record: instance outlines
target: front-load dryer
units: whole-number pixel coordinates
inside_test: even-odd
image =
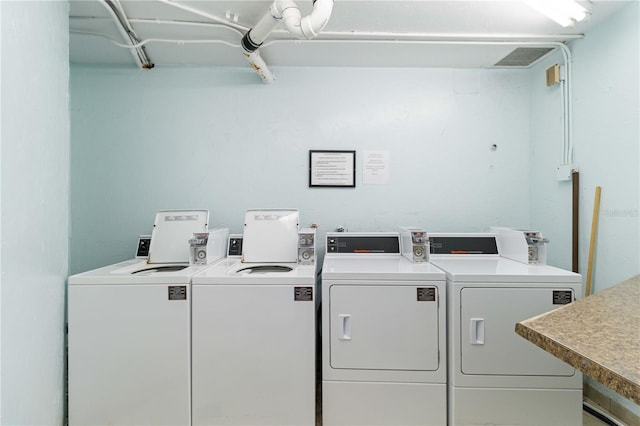
[[[211,265],[190,265],[188,261],[189,247],[188,240],[194,232],[207,232],[208,211],[167,211],[158,213],[151,240],[156,239],[156,244],[152,244],[150,255],[167,262],[173,258],[177,262],[149,264],[147,260],[135,259],[71,276],[68,281],[68,339],[69,425],[190,425],[190,328],[191,276]],[[219,239],[218,244],[226,245],[227,229],[220,229],[208,235]]]
[[[326,251],[322,271],[322,418],[324,425],[446,425],[446,297],[444,273],[429,262],[413,263],[400,254],[400,234],[393,232],[360,233],[347,232],[326,234]]]
[[[193,277],[192,346],[193,383],[192,424],[196,426],[215,425],[315,425],[315,293],[316,269],[314,259],[304,258],[304,264],[298,264],[298,212],[294,210],[249,210],[246,214],[241,256],[224,260]],[[310,234],[305,234],[305,244]]]
[[[577,370],[519,336],[515,332],[515,323],[575,301],[582,294],[581,275],[546,265],[530,265],[500,256],[500,242],[494,233],[470,234],[432,234],[428,235],[431,249],[430,260],[447,274],[449,376],[448,381],[449,425],[550,425],[565,426],[582,424],[582,375]]]

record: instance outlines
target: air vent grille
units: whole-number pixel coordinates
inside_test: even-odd
[[[529,66],[545,55],[553,49],[544,47],[540,48],[536,47],[521,47],[516,49],[495,64],[495,66],[502,67],[525,67]]]

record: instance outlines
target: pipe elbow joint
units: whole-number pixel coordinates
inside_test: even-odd
[[[307,16],[300,21],[300,29],[302,36],[308,40],[317,37],[322,29],[326,24],[319,26],[313,22],[312,16]]]
[[[302,18],[300,11],[296,4],[291,0],[275,0],[274,4],[276,8],[280,12],[287,30],[296,37],[300,39],[312,39],[318,36],[328,22],[332,12],[333,4],[333,0],[316,0],[312,13]]]

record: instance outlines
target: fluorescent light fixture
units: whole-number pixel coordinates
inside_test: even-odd
[[[564,27],[572,26],[581,21],[585,20],[590,14],[588,10],[574,0],[522,0],[533,8],[537,10]]]

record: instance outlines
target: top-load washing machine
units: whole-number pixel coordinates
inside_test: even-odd
[[[190,326],[191,276],[212,264],[189,264],[189,241],[195,233],[208,232],[208,210],[190,211],[161,211],[156,216],[147,259],[134,259],[72,276],[68,279],[68,331],[69,425],[190,425]],[[209,233],[209,261],[224,255],[228,229],[218,229]]]
[[[447,273],[449,378],[448,383],[449,425],[582,425],[582,375],[577,370],[515,334],[515,323],[573,302],[582,295],[581,275],[543,264],[533,246],[539,245],[540,239],[530,238],[531,245],[526,243],[526,233],[520,232],[522,244],[512,244],[513,233],[509,233],[501,239],[494,233],[470,234],[429,234],[431,252],[430,261]],[[508,246],[506,250],[512,257],[525,260],[521,262],[501,256],[501,240]],[[525,251],[523,255],[516,254],[515,246]]]
[[[409,243],[408,257],[402,255],[400,234],[395,232],[381,232],[369,233],[346,232],[326,234],[326,251],[322,271],[322,418],[325,425],[447,425],[446,353],[446,305],[445,274],[426,260],[425,232],[415,234],[414,244]]]
[[[216,264],[193,277],[192,346],[192,425],[315,425],[315,293],[316,271],[314,230],[299,231],[299,215],[297,210],[271,209],[267,210],[250,210],[246,212],[241,255]]]

